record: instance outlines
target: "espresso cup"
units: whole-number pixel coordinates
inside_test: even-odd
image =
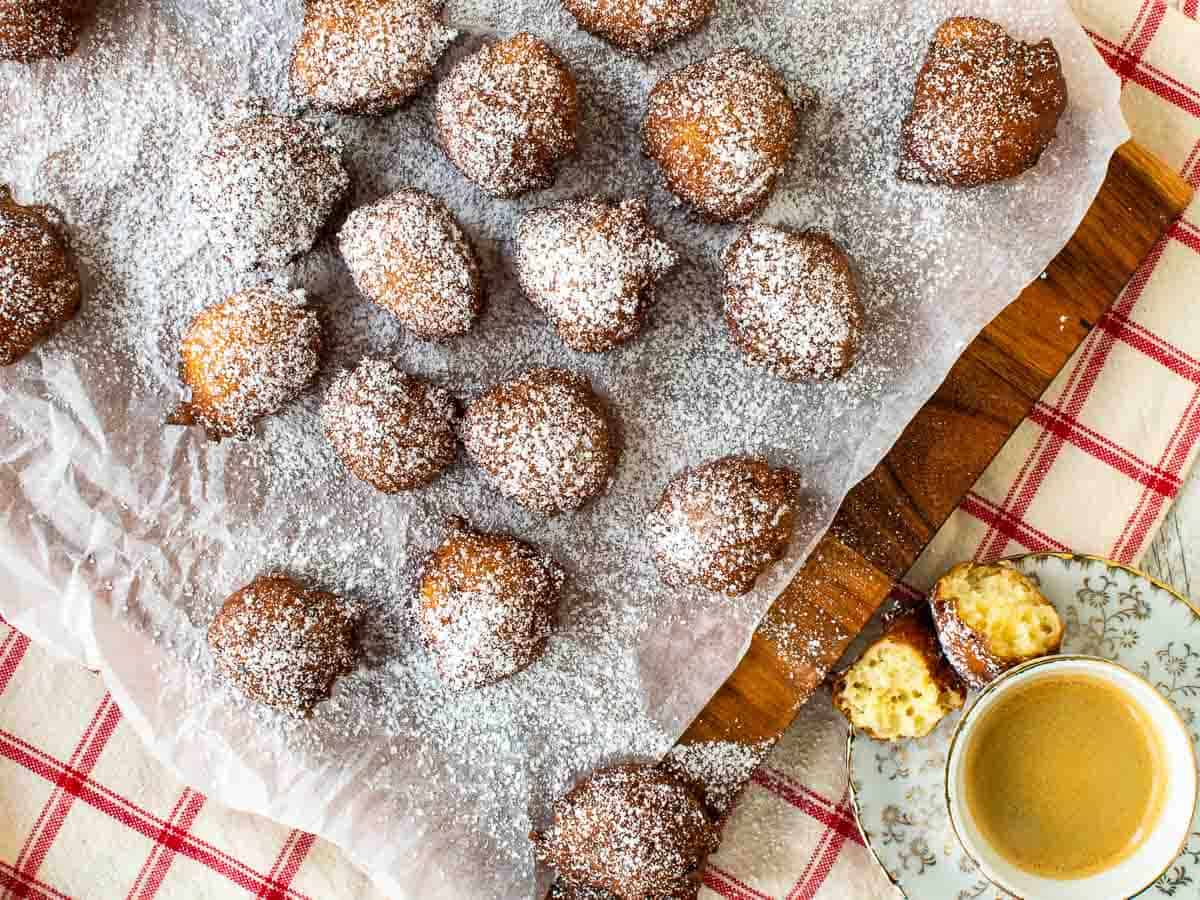
[[[1182,852],[1190,832],[1197,803],[1197,771],[1194,747],[1187,728],[1171,704],[1146,680],[1109,660],[1085,656],[1053,656],[1035,660],[1012,669],[986,687],[962,717],[951,740],[946,769],[946,799],[950,821],[960,843],[990,882],[1015,896],[1039,900],[1119,900],[1141,893],[1162,875]],[[1162,804],[1156,819],[1148,826],[1145,838],[1132,853],[1114,862],[1112,866],[1078,878],[1047,877],[1019,868],[992,847],[975,821],[967,799],[966,762],[972,739],[991,712],[1010,692],[1037,679],[1080,675],[1100,680],[1121,692],[1142,715],[1159,740],[1161,768],[1159,776],[1166,779]]]

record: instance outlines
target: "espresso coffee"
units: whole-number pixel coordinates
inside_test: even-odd
[[[964,751],[965,800],[981,837],[1012,865],[1039,876],[1062,879],[1087,877],[1119,863],[1140,847],[1162,811],[1166,779],[1160,738],[1144,712],[1119,688],[1101,678],[1075,674],[1043,676],[1010,691],[987,710]]]

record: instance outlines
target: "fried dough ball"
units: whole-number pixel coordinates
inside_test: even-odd
[[[435,66],[458,33],[440,23],[436,16],[438,3],[424,0],[306,0],[303,26],[292,56],[290,77],[293,94],[307,98],[316,109],[362,115],[379,115],[403,106],[432,78]]]
[[[317,375],[321,345],[321,326],[315,311],[305,306],[303,291],[290,293],[265,285],[232,294],[229,298],[202,311],[191,322],[181,341],[181,378],[190,391],[190,400],[181,402],[167,424],[203,426],[209,438],[248,437],[256,420],[277,412],[306,389]]]
[[[889,625],[882,636],[870,645],[858,660],[835,679],[832,694],[833,705],[854,726],[875,740],[894,741],[926,737],[947,714],[963,706],[966,694],[964,686],[941,652],[927,609],[918,608],[900,616]]]
[[[607,41],[628,53],[645,56],[678,39],[699,30],[715,12],[717,0],[563,0],[563,5],[574,17],[582,28]]]
[[[51,337],[79,311],[82,295],[80,278],[57,211],[46,206],[23,206],[15,201],[8,186],[0,185],[0,365],[10,365],[21,359],[37,344]]]
[[[421,572],[417,612],[421,634],[443,682],[455,690],[471,690],[495,683],[523,670],[543,654],[548,636],[554,627],[564,572],[554,561],[527,544],[509,536],[473,531],[461,518],[451,518],[445,540],[426,561]]]
[[[538,860],[554,867],[568,885],[610,892],[617,900],[693,900],[699,890],[704,862],[720,843],[719,828],[694,791],[666,771],[650,764],[625,764],[598,770],[585,778],[553,804],[551,825],[543,832],[530,834]]]
[[[784,468],[772,469],[764,458],[756,456],[725,456],[678,473],[668,483],[647,519],[647,528],[661,579],[672,588],[695,585],[730,596],[739,596],[751,590],[760,573],[783,556],[795,525],[801,482],[797,473]]]
[[[595,197],[530,211],[520,220],[516,240],[516,268],[525,296],[548,316],[563,341],[576,350],[595,353],[610,350],[638,334],[648,307],[654,302],[655,286],[679,261],[675,251],[659,237],[649,222],[645,203],[637,199],[614,205]]]
[[[559,163],[576,152],[580,110],[574,75],[546,43],[527,33],[519,33],[507,39],[488,44],[458,63],[439,85],[436,100],[436,119],[441,146],[459,171],[492,197],[511,198],[553,184]]]
[[[957,186],[974,186],[1015,177],[1034,166],[1055,135],[1058,120],[1067,107],[1068,93],[1058,53],[1049,38],[1033,45],[1012,38],[1001,26],[981,18],[959,17],[948,19],[937,29],[916,80],[911,110],[902,125],[900,178]]]
[[[267,112],[260,100],[241,103],[212,135],[199,153],[192,176],[192,197],[195,208],[207,217],[214,243],[238,269],[279,268],[311,249],[332,213],[344,198],[351,182],[341,162],[341,143],[316,124]]]
[[[410,332],[425,340],[443,340],[466,333],[478,318],[483,306],[483,282],[476,254],[446,205],[439,199],[415,190],[402,190],[350,213],[338,236],[340,249],[359,290],[374,302],[393,313]]]
[[[349,603],[331,593],[309,589],[289,577],[278,575],[261,575],[228,598],[208,628],[208,642],[220,671],[240,690],[255,701],[296,716],[309,716],[313,706],[329,697],[336,679],[353,671],[357,654],[355,635],[358,611]]]
[[[758,366],[787,381],[837,378],[850,369],[861,341],[864,313],[845,252],[827,235],[819,232],[796,232],[778,227],[758,225],[746,229],[724,252],[724,317],[733,341],[752,365]]]
[[[46,58],[62,59],[73,53],[77,48],[81,32],[95,5],[95,0],[0,0],[0,60],[27,63]]]
[[[1007,562],[984,564],[965,562],[952,567],[937,581],[930,595],[930,604],[941,644],[950,663],[970,687],[980,689],[1009,669],[1033,659],[1059,652],[1064,634],[1063,623],[1055,608],[1030,578]]]
[[[336,377],[320,410],[324,434],[343,464],[359,479],[388,494],[406,491],[428,484],[455,461],[457,446],[454,428],[457,411],[454,401],[446,390],[403,372],[388,361],[368,358]]]
[[[714,221],[735,221],[748,218],[764,206],[790,160],[799,129],[798,115],[782,76],[764,60],[744,49],[727,49],[668,75],[652,89],[642,130],[645,153],[659,165],[672,192]]]
[[[461,437],[471,460],[485,472],[493,486],[505,496],[540,514],[551,515],[577,508],[606,489],[619,454],[607,412],[585,377],[562,368],[535,368],[486,392],[468,406],[462,422]]]

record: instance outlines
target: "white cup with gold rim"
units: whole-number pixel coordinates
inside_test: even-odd
[[[988,685],[964,713],[951,739],[946,768],[946,799],[951,824],[966,853],[975,861],[986,878],[1009,893],[1032,900],[1119,900],[1132,897],[1152,885],[1173,863],[1186,845],[1197,806],[1197,761],[1190,733],[1173,706],[1145,679],[1119,665],[1099,657],[1062,655],[1037,659],[1014,668]],[[1016,866],[990,845],[975,821],[967,801],[966,762],[971,743],[992,710],[1015,689],[1039,679],[1076,675],[1098,679],[1119,690],[1140,712],[1158,739],[1162,776],[1165,780],[1159,813],[1134,851],[1099,871],[1075,878],[1047,877]]]

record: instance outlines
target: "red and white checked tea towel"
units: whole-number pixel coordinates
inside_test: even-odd
[[[921,593],[952,563],[1043,550],[1090,552],[1134,564],[1143,554],[1192,464],[1200,437],[1200,198],[1152,251],[1127,287],[905,578],[904,590]],[[726,830],[723,846],[706,873],[707,894],[735,900],[831,900],[891,898],[898,896],[862,845],[847,795],[844,723],[832,712],[826,692],[815,697],[765,765],[755,775]],[[1158,0],[1074,0],[1074,8],[1101,54],[1123,80],[1122,109],[1135,138],[1200,188],[1200,45],[1199,0],[1184,0],[1174,8]]]
[[[311,836],[208,801],[149,758],[96,677],[72,664],[60,661],[0,622],[0,900],[56,898],[243,898],[337,900],[380,896],[335,848]],[[1101,322],[907,577],[909,588],[921,590],[950,562],[1032,550],[1073,548],[1136,562],[1182,483],[1200,438],[1200,321],[1191,308],[1200,304],[1200,200],[1153,251],[1114,308]],[[844,731],[821,694],[806,706],[798,723],[755,776],[726,831],[724,845],[705,873],[708,898],[866,898],[895,896],[861,845],[846,792]],[[1153,0],[1076,0],[1076,10],[1104,56],[1124,79],[1123,109],[1136,138],[1200,186],[1200,24],[1196,24],[1198,0],[1181,0],[1181,10]]]

